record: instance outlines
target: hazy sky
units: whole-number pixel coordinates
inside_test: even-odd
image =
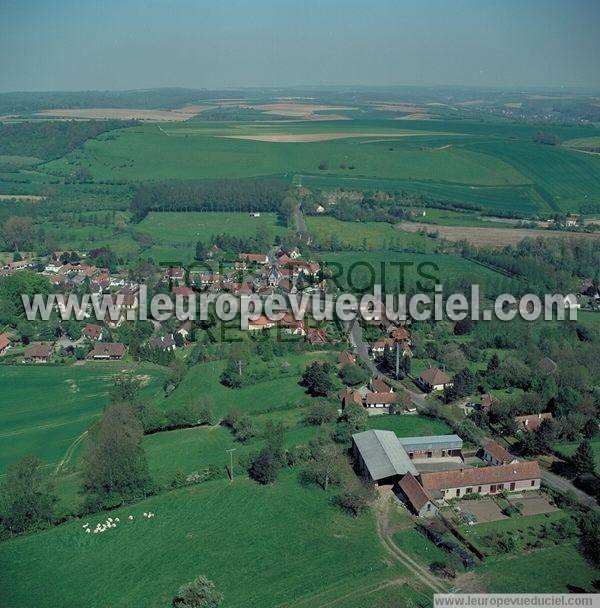
[[[244,0],[0,0],[0,91],[33,90],[130,89],[165,86],[210,87],[310,85],[348,85],[449,84],[509,86],[571,85],[600,86],[600,0],[336,0]]]

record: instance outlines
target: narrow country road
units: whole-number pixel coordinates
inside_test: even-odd
[[[296,225],[297,231],[301,233],[306,233],[308,232],[305,219],[303,214],[300,203],[295,209],[294,214]]]
[[[377,516],[377,533],[384,547],[388,553],[414,575],[416,579],[435,593],[447,593],[448,589],[444,583],[430,572],[428,568],[424,567],[412,558],[397,545],[393,538],[390,522],[389,512],[392,504],[391,497],[391,491],[381,493],[376,506]]]
[[[411,402],[417,407],[421,407],[425,404],[426,395],[422,393],[418,393],[398,384],[394,379],[384,374],[378,370],[369,354],[369,349],[368,344],[364,341],[362,333],[362,328],[360,324],[356,319],[347,324],[350,341],[356,353],[372,373],[375,376],[392,383],[396,387],[401,388],[405,393],[409,395]]]
[[[546,485],[562,493],[570,493],[581,505],[593,509],[598,509],[598,502],[591,496],[574,486],[572,482],[544,468],[540,464],[541,479]],[[482,446],[490,440],[497,441],[492,437],[484,436],[481,442]],[[499,440],[510,454],[510,445],[506,441]]]
[[[572,494],[579,503],[592,509],[598,509],[598,502],[591,496],[574,486],[570,481],[542,468],[541,471],[541,477],[543,482],[547,485],[561,492]]]

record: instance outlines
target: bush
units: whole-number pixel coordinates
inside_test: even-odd
[[[356,517],[370,508],[371,503],[375,500],[376,494],[373,486],[365,484],[357,480],[353,480],[353,482],[349,483],[341,494],[336,497],[336,502],[343,510]]]

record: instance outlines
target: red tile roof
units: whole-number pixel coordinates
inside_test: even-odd
[[[118,343],[96,343],[93,350],[88,354],[88,358],[95,358],[97,357],[102,358],[106,357],[115,358],[122,358],[125,354],[125,348],[124,344]]]
[[[399,402],[399,397],[396,393],[384,392],[368,392],[365,397],[365,405],[385,404],[383,405],[391,404]]]
[[[93,340],[98,339],[102,332],[102,327],[98,325],[94,324],[89,324],[84,327],[82,332],[84,335],[86,337]]]
[[[6,348],[10,345],[10,339],[9,339],[7,334],[3,333],[4,334],[0,334],[0,351],[4,350]]]
[[[50,357],[53,351],[53,343],[47,342],[41,342],[43,343],[32,344],[25,352],[25,359],[44,358],[46,359]]]
[[[446,384],[450,382],[450,377],[444,372],[438,368],[428,368],[421,373],[419,377],[425,382],[430,385],[433,386]]]
[[[428,491],[450,489],[463,487],[494,484],[536,479],[540,479],[540,470],[537,460],[528,462],[516,463],[506,465],[470,468],[450,471],[445,471],[421,474],[422,486]]]
[[[339,354],[338,359],[338,363],[343,366],[346,365],[354,365],[356,361],[356,357],[352,354],[344,351]]]
[[[424,488],[409,471],[401,480],[398,485],[408,500],[410,504],[416,512],[419,512],[427,502],[433,502],[432,499]]]
[[[374,393],[388,393],[392,392],[391,387],[385,382],[379,378],[373,378],[371,381],[371,387]]]
[[[490,455],[498,461],[504,464],[507,464],[515,460],[515,457],[503,447],[491,439],[484,447],[485,452],[489,453]]]
[[[390,334],[392,338],[396,339],[397,340],[406,340],[410,339],[410,333],[407,329],[403,327],[400,327],[396,329]]]

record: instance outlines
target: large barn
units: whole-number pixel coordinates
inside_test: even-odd
[[[353,435],[353,454],[358,467],[363,477],[368,480],[381,485],[394,483],[409,472],[416,476],[418,472],[393,431],[375,430],[369,430]]]

